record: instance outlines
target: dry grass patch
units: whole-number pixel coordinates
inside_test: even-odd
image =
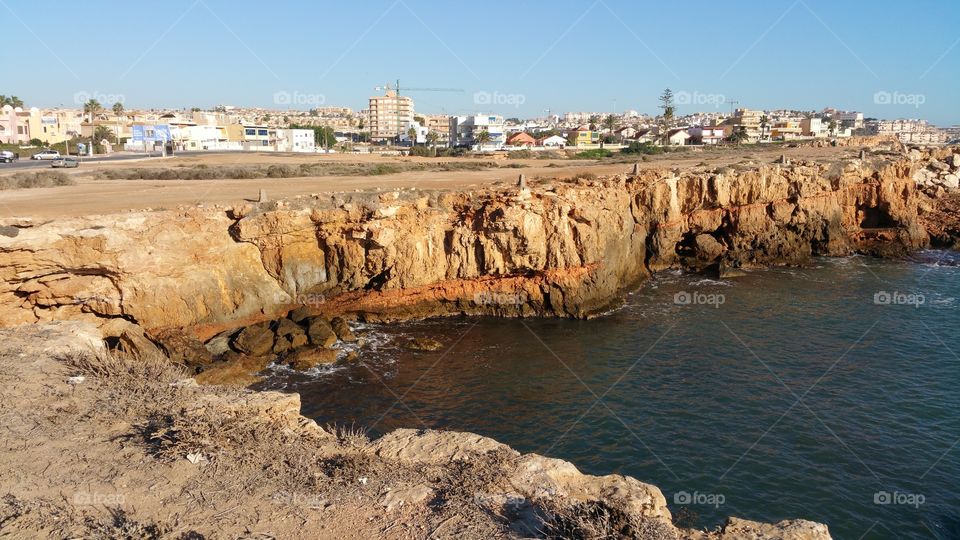
[[[17,172],[7,176],[0,177],[0,190],[22,189],[63,186],[72,185],[76,183],[68,174],[60,171],[46,170],[47,171],[27,172]]]

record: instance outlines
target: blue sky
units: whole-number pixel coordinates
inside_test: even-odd
[[[960,2],[953,0],[842,2],[821,0],[656,2],[609,0],[478,2],[394,0],[355,2],[260,2],[205,0],[168,0],[164,2],[39,2],[35,0],[0,0],[0,19],[6,32],[0,93],[16,95],[35,106],[73,105],[76,96],[123,97],[127,107],[211,107],[217,104],[272,107],[279,91],[308,107],[314,103],[364,108],[375,87],[400,78],[401,86],[459,88],[462,93],[412,92],[418,111],[430,113],[496,112],[508,116],[538,116],[547,108],[555,112],[627,110],[656,113],[658,95],[668,86],[681,96],[680,111],[729,109],[731,100],[750,108],[820,109],[827,106],[862,111],[868,116],[925,118],[940,125],[960,124]]]

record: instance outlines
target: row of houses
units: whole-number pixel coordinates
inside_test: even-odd
[[[261,123],[241,122],[225,124],[200,124],[192,120],[179,118],[174,115],[164,115],[154,124],[140,123],[130,125],[130,136],[124,146],[125,151],[145,151],[153,148],[160,144],[169,144],[174,150],[183,151],[216,150],[236,150],[316,153],[315,135],[313,129],[297,129],[272,127]]]
[[[124,141],[125,150],[140,151],[151,149],[160,144],[168,144],[178,150],[249,150],[291,152],[316,152],[314,131],[310,129],[294,129],[275,127],[261,123],[249,122],[233,114],[222,112],[193,111],[188,114],[144,112],[116,113],[110,111],[88,116],[76,109],[53,109],[47,110],[14,108],[8,105],[0,109],[0,143],[25,145],[37,140],[48,145],[75,139],[93,139],[98,128],[107,128],[110,134],[109,143]]]

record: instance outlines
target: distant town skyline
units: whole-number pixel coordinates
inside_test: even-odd
[[[835,4],[820,0],[767,3],[753,0],[726,4],[694,2],[679,9],[666,4],[640,4],[606,0],[508,4],[392,0],[346,5],[307,4],[293,8],[262,8],[262,4],[200,0],[165,3],[163,9],[102,2],[57,6],[56,11],[22,0],[0,2],[8,40],[17,52],[6,57],[0,93],[19,96],[30,107],[79,107],[82,97],[96,98],[106,106],[121,100],[128,108],[211,108],[220,104],[278,109],[341,106],[362,110],[381,87],[400,79],[401,88],[458,89],[462,91],[409,91],[418,112],[458,114],[485,112],[524,118],[578,111],[658,113],[658,95],[668,86],[675,93],[678,115],[699,111],[728,112],[732,108],[811,110],[833,107],[879,118],[923,118],[942,126],[960,124],[956,90],[960,81],[960,4],[936,0],[905,5],[889,2]]]

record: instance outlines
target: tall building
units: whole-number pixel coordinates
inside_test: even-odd
[[[394,139],[399,135],[404,135],[414,120],[414,103],[411,97],[398,96],[394,90],[388,90],[384,96],[376,96],[369,98],[369,112],[368,123],[371,141],[381,141]]]

